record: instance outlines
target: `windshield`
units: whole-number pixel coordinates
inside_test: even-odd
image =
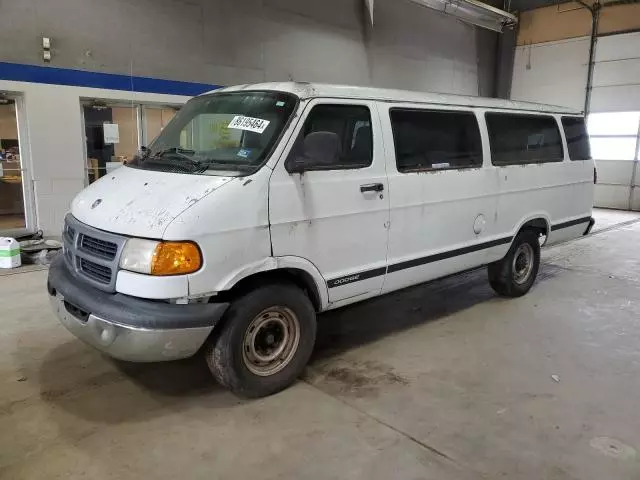
[[[141,169],[198,174],[215,174],[221,171],[229,172],[250,173],[260,168],[269,155],[296,106],[296,96],[280,92],[234,92],[207,95],[194,98],[182,108],[147,149],[143,150],[129,165]]]

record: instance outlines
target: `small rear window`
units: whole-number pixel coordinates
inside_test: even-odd
[[[566,138],[569,156],[571,160],[587,160],[591,158],[589,140],[584,119],[581,117],[566,117],[562,117],[562,123]]]

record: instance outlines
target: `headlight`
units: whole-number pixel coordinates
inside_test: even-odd
[[[189,242],[161,242],[143,239],[132,238],[127,241],[120,260],[120,267],[125,270],[159,276],[185,274],[194,272],[202,267],[202,259],[199,249],[195,243]]]

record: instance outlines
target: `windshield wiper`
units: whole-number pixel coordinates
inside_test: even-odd
[[[177,147],[170,147],[151,154],[147,155],[145,159],[145,163],[152,161],[152,163],[158,163],[157,160],[164,160],[164,164],[169,163],[182,165],[189,169],[189,171],[196,171],[204,166],[202,162],[187,154],[195,155],[196,151]]]
[[[165,155],[167,156],[159,156],[153,155],[146,158],[142,163],[142,167],[155,165],[163,167],[172,167],[186,173],[194,173],[206,170],[206,165],[199,161],[191,158],[185,155],[183,156],[179,155],[173,156]]]
[[[230,160],[203,158],[199,160],[188,155],[189,154],[195,155],[196,151],[175,147],[171,147],[146,155],[143,159],[142,165],[152,166],[155,165],[160,167],[169,168],[173,167],[181,172],[190,173],[202,173],[209,169],[214,170],[228,170],[248,171],[256,169],[256,165],[244,163],[239,163],[234,160]]]
[[[196,151],[179,147],[170,147],[159,151],[150,156],[161,157],[168,154],[176,154],[186,158],[192,160],[191,156],[195,155]]]
[[[245,163],[239,163],[233,160],[209,159],[200,162],[205,169],[217,167],[221,169],[234,170],[248,170],[255,169],[257,166],[253,164]]]

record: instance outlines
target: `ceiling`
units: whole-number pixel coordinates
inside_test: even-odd
[[[525,11],[547,6],[557,5],[565,3],[571,3],[571,0],[505,0],[510,12],[519,11]],[[638,0],[600,0],[600,2],[604,7],[611,4],[638,3]],[[585,3],[592,4],[595,0],[585,0]],[[504,4],[499,7],[505,9],[506,9]],[[489,0],[487,3],[493,4]]]

